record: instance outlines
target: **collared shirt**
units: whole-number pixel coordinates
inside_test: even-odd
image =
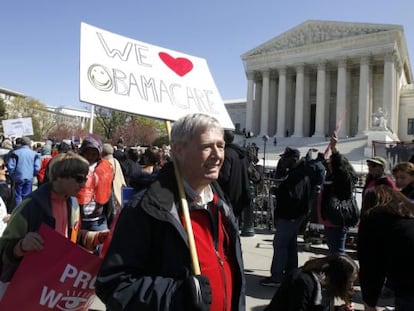
[[[206,205],[212,201],[214,196],[210,185],[209,185],[205,188],[203,190],[200,194],[197,194],[194,190],[189,184],[188,182],[184,181],[184,186],[185,190],[193,201],[190,203],[194,203],[200,206],[202,206],[206,207]]]

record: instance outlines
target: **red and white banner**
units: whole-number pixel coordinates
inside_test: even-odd
[[[86,311],[92,304],[95,298],[95,285],[96,275],[103,259],[89,253],[61,235],[46,225],[41,225],[39,232],[45,242],[43,251],[28,254],[24,257],[9,286],[0,304],[0,310],[21,310],[40,311],[49,310],[72,311]]]

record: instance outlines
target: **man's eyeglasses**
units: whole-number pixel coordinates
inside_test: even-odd
[[[83,175],[76,175],[71,177],[79,184],[82,184],[86,182],[88,179],[88,177]]]

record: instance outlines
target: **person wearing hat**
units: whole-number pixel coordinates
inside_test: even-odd
[[[15,197],[16,205],[20,204],[20,202],[32,192],[33,179],[38,173],[41,167],[40,155],[33,151],[30,146],[31,140],[27,137],[20,137],[16,139],[16,147],[7,155],[7,166],[9,174],[15,185]]]
[[[288,173],[289,169],[293,167],[298,161],[300,158],[300,154],[299,150],[294,148],[288,147],[286,147],[284,153],[280,154],[280,158],[277,164],[275,178],[278,179],[285,177]]]
[[[386,170],[388,166],[387,160],[380,156],[374,156],[366,161],[368,168],[368,172],[362,194],[365,195],[368,190],[376,186],[381,185],[387,185],[391,187],[397,191],[397,188],[394,181],[391,177],[386,174]]]
[[[386,159],[380,156],[375,156],[367,160],[366,160],[368,168],[368,173],[366,177],[366,181],[362,193],[362,211],[364,207],[370,204],[369,198],[372,192],[377,191],[378,186],[386,186],[391,188],[394,190],[398,190],[396,185],[394,179],[386,174],[386,171],[388,167],[388,163]],[[389,291],[389,284],[385,283],[383,290],[383,295],[388,295]],[[358,231],[360,230],[362,222],[362,216],[361,221],[358,227]]]
[[[80,155],[84,157],[89,163],[89,169],[88,178],[84,186],[78,193],[77,198],[81,210],[82,220],[82,229],[93,231],[103,231],[108,230],[109,226],[108,219],[112,219],[115,209],[111,201],[112,192],[112,185],[114,174],[112,166],[107,159],[102,158],[102,142],[99,135],[91,134],[84,138],[80,148]]]

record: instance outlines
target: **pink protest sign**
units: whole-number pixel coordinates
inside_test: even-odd
[[[95,285],[96,275],[100,266],[102,259],[94,255],[87,252],[46,225],[41,225],[39,232],[46,242],[43,251],[27,254],[24,258],[14,276],[0,304],[0,310],[21,310],[42,311],[46,310],[77,311],[88,310],[92,303],[95,297],[94,291]]]

